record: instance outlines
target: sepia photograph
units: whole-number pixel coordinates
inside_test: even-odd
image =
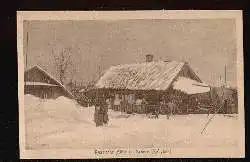
[[[102,158],[195,157],[241,158],[245,156],[244,96],[242,28],[242,11],[215,11],[163,11],[156,11],[56,11],[39,12],[17,11],[18,78],[20,158],[31,159],[44,158],[49,159],[58,158],[71,159],[75,158],[90,159]]]

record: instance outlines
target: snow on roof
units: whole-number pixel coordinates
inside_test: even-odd
[[[162,61],[159,61],[155,62],[140,63],[130,64],[126,64],[114,66],[109,69],[100,79],[97,83],[96,86],[98,88],[107,88],[119,89],[142,90],[166,90],[172,82],[173,80],[181,70],[185,63],[183,62],[172,61],[166,62]]]
[[[184,77],[179,77],[173,84],[173,89],[179,90],[187,94],[192,94],[205,93],[210,91],[210,87],[206,84],[204,83],[200,83],[194,80]]]
[[[86,89],[82,89],[78,91],[81,93],[85,91],[85,90]]]
[[[45,83],[41,82],[25,82],[25,85],[40,86],[57,86],[59,85]]]
[[[26,70],[26,72],[34,68],[38,69],[39,70],[45,74],[51,79],[53,80],[61,87],[72,97],[73,97],[73,94],[67,90],[67,88],[60,82],[56,79],[50,74],[46,71],[41,68],[40,66],[36,65],[34,65],[34,66]]]

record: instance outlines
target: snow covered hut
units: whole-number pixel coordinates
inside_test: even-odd
[[[131,105],[135,105],[137,99],[145,99],[150,107],[160,107],[160,104],[163,100],[167,102],[174,99],[180,101],[180,94],[184,93],[186,96],[191,95],[208,93],[210,90],[209,86],[205,85],[198,76],[186,62],[172,61],[153,61],[152,55],[146,55],[146,62],[141,63],[127,64],[119,65],[110,67],[95,85],[99,92],[97,93],[107,96],[111,96],[117,100],[117,96],[118,94],[121,101],[126,101]],[[187,108],[185,107],[185,113]]]
[[[69,98],[73,98],[73,95],[58,81],[47,72],[40,67],[36,65],[26,70],[24,76],[24,93],[27,94],[31,94],[38,97],[43,98],[54,98],[54,99],[60,96],[64,96]]]

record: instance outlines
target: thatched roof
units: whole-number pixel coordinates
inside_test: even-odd
[[[106,72],[100,79],[95,86],[98,88],[119,89],[140,90],[164,90],[168,89],[171,84],[180,72],[184,70],[185,75],[187,75],[191,78],[199,82],[202,82],[198,76],[194,72],[187,63],[183,62],[173,61],[158,61],[156,62],[150,62],[131,64],[127,64],[115,66],[110,67]]]

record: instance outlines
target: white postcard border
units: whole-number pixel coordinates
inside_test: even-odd
[[[56,159],[60,158],[69,159],[84,158],[82,159],[91,158],[142,158],[149,157],[153,158],[160,157],[169,157],[167,158],[176,157],[245,157],[245,131],[244,108],[244,86],[243,55],[243,40],[242,11],[236,10],[225,11],[221,10],[214,11],[182,10],[175,11],[173,10],[169,11],[163,10],[158,11],[48,11],[44,12],[38,11],[17,11],[17,38],[18,60],[18,88],[19,110],[19,134],[20,156],[21,159],[49,158]],[[82,150],[69,149],[47,150],[25,150],[25,129],[24,106],[24,80],[23,35],[23,21],[26,20],[104,20],[108,21],[117,20],[126,20],[128,19],[236,19],[237,47],[237,77],[239,116],[240,114],[240,125],[242,128],[241,137],[239,137],[241,146],[238,153],[233,150],[222,148],[174,148],[170,154],[158,155],[160,154],[136,154],[136,149],[131,149],[131,154],[109,154],[99,155],[95,154],[95,150],[84,149]],[[113,151],[118,151],[114,149]]]

